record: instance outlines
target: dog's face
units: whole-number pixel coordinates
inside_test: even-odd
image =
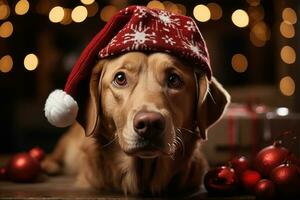
[[[103,73],[101,93],[102,111],[105,118],[110,119],[114,124],[119,143],[124,152],[142,157],[152,157],[160,155],[163,152],[169,154],[175,149],[176,137],[176,129],[183,127],[187,128],[191,127],[194,117],[192,113],[195,108],[196,95],[196,88],[193,68],[184,66],[183,63],[167,54],[159,53],[155,53],[148,55],[136,52],[132,52],[107,62]]]
[[[184,145],[186,136],[184,134],[192,134],[197,125],[202,132],[217,119],[223,112],[225,105],[222,105],[221,111],[214,114],[218,115],[210,123],[207,116],[201,115],[197,112],[206,111],[203,107],[208,89],[208,81],[204,73],[196,75],[192,66],[187,66],[187,64],[171,55],[164,53],[158,53],[146,54],[139,52],[130,52],[112,59],[100,61],[100,63],[92,74],[90,86],[91,100],[88,117],[93,119],[88,119],[85,126],[86,132],[95,131],[94,127],[102,123],[102,127],[105,127],[107,133],[100,133],[111,139],[117,139],[119,145],[124,152],[133,156],[138,156],[142,158],[152,158],[166,154],[169,155],[174,154],[180,145]],[[204,119],[199,123],[199,117]],[[104,135],[108,133],[112,133],[109,135]]]

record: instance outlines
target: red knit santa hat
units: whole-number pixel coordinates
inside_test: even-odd
[[[185,16],[179,15],[162,10],[152,9],[140,6],[130,6],[118,12],[92,40],[84,50],[74,66],[68,78],[64,91],[60,90],[56,90],[51,93],[48,98],[45,105],[45,115],[51,124],[58,127],[65,127],[70,125],[75,122],[78,111],[78,105],[75,99],[80,103],[80,90],[88,90],[88,81],[91,71],[97,60],[103,58],[130,51],[165,52],[187,59],[206,72],[209,80],[212,74],[210,66],[209,56],[205,42],[196,24],[192,18]]]

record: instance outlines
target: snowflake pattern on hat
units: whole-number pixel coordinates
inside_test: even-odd
[[[133,42],[131,48],[128,49],[130,50],[137,50],[141,47],[147,47],[146,42],[151,42],[155,44],[157,42],[156,40],[156,36],[155,32],[151,31],[149,31],[150,28],[142,25],[142,22],[140,22],[139,25],[131,25],[130,29],[133,31],[129,33],[126,33],[124,36],[123,44],[125,44],[129,42]]]
[[[141,18],[147,17],[148,13],[149,14],[155,15],[155,13],[146,9],[146,8],[141,6],[137,6],[136,12],[134,12],[134,16],[138,16],[136,17]]]
[[[182,43],[184,47],[185,48],[189,50],[190,50],[187,54],[192,56],[194,55],[198,57],[200,57],[200,55],[204,52],[200,49],[202,49],[200,45],[196,42],[193,40],[188,40],[186,41],[182,41]]]
[[[195,32],[196,31],[196,27],[193,21],[187,21],[185,25],[184,26],[188,31],[192,31]]]
[[[168,36],[169,35],[165,35],[164,37],[161,38],[166,42],[164,43],[172,45],[176,44],[176,43],[173,38]]]
[[[103,58],[120,53],[134,50],[147,51],[159,51],[173,53],[186,58],[192,57],[196,62],[199,61],[205,62],[209,61],[206,47],[200,32],[197,27],[193,19],[186,16],[178,15],[167,11],[155,9],[150,9],[140,6],[133,6],[120,11],[120,14],[127,15],[132,15],[131,19],[128,22],[108,44],[99,53],[99,57]]]
[[[159,9],[157,17],[158,15],[158,17],[164,25],[165,26],[175,28],[177,25],[177,27],[180,26],[180,19],[175,17],[174,18],[175,14],[165,11],[161,10],[160,11]]]

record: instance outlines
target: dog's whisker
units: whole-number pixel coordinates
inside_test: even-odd
[[[200,136],[198,132],[196,131],[191,130],[186,128],[176,128],[176,130],[182,134],[184,131],[184,133],[188,133],[197,137],[200,138]]]
[[[117,140],[118,136],[116,134],[115,137],[110,141],[104,145],[99,148],[103,149],[107,147]]]
[[[175,143],[178,144],[178,148],[182,149],[181,150],[182,155],[186,154],[185,153],[185,146],[183,141],[182,134],[180,130],[175,131],[180,134],[177,134],[175,140],[174,144]]]
[[[210,88],[208,88],[208,91],[207,91],[209,95],[214,103],[215,105],[216,103],[216,102],[211,92],[210,93]]]
[[[182,138],[178,135],[177,137],[176,137],[181,147],[182,151],[182,155],[186,154],[185,153],[185,146]]]
[[[182,133],[182,132],[180,128],[176,128],[176,132],[180,133],[181,135]]]

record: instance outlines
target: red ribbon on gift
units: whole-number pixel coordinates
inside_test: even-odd
[[[252,158],[254,158],[257,152],[258,146],[258,141],[257,143],[258,135],[257,136],[258,128],[258,114],[252,107],[244,105],[234,105],[230,107],[229,108],[227,112],[228,124],[228,129],[227,131],[228,135],[228,139],[230,147],[231,157],[237,156],[236,155],[238,150],[237,148],[237,144],[236,137],[237,139],[237,134],[241,134],[242,133],[237,133],[236,123],[235,122],[236,118],[241,117],[247,117],[250,119],[251,123],[251,131],[250,129],[251,135],[251,154]]]

